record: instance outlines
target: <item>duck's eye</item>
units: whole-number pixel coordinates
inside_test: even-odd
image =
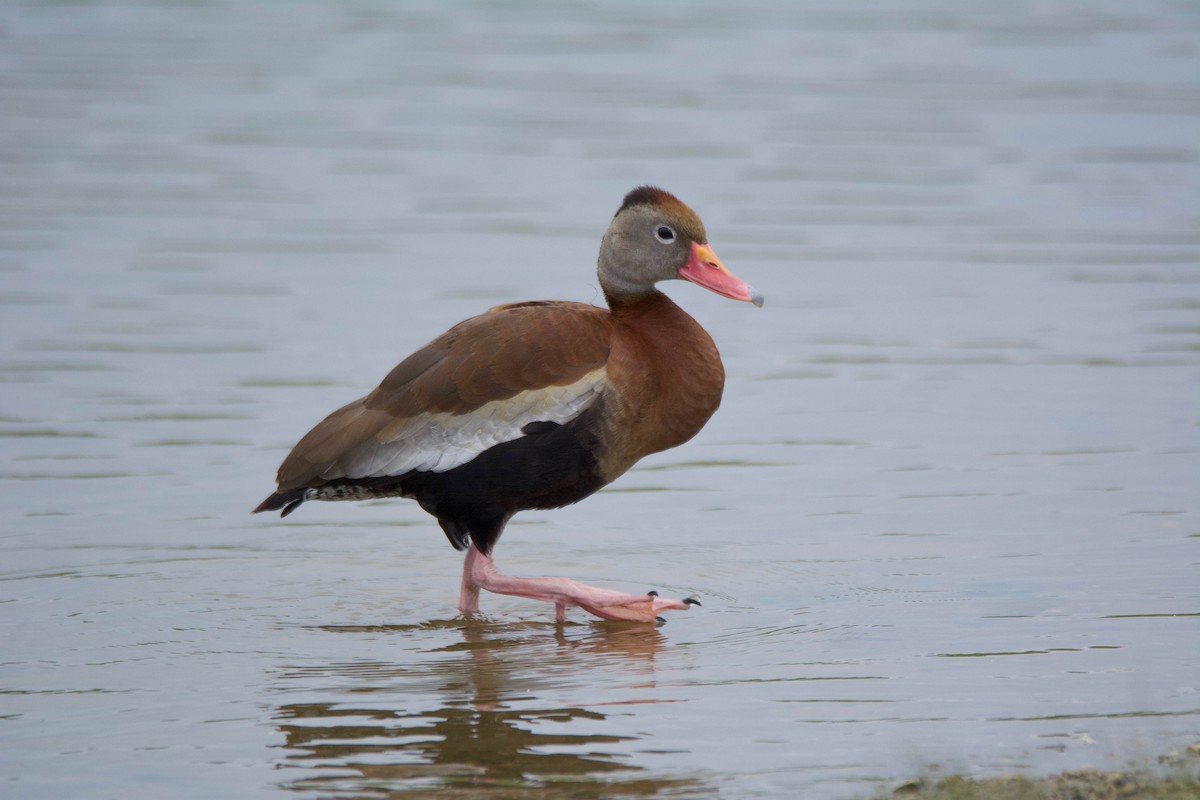
[[[668,244],[674,241],[676,235],[672,228],[665,225],[658,225],[655,230],[655,236],[658,241],[665,244]]]

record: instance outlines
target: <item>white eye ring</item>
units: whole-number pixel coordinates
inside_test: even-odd
[[[654,236],[660,243],[667,244],[672,244],[677,236],[672,228],[664,224],[660,224],[655,227]]]

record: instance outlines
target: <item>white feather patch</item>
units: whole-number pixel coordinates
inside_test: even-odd
[[[381,477],[401,475],[409,471],[444,472],[464,464],[491,447],[523,436],[521,429],[529,423],[547,421],[564,424],[574,419],[596,400],[603,387],[606,377],[604,367],[587,374],[573,384],[529,390],[508,399],[490,402],[466,414],[426,413],[411,418],[399,419],[372,439],[362,443],[319,473],[322,479]]]

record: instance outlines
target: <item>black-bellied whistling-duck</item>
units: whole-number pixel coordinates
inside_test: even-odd
[[[477,613],[479,589],[554,602],[559,620],[572,604],[605,619],[654,621],[659,612],[696,604],[649,594],[631,595],[557,578],[517,578],[504,575],[495,568],[491,553],[509,518],[519,510],[554,508],[577,502],[620,476],[642,457],[679,445],[693,437],[719,407],[725,375],[714,341],[696,321],[654,287],[658,281],[681,278],[727,297],[762,305],[762,295],[726,270],[709,246],[703,224],[692,210],[665,190],[642,186],[625,197],[601,242],[597,275],[610,309],[573,302],[538,301],[499,306],[455,326],[396,366],[373,392],[330,414],[298,442],[278,470],[278,489],[254,511],[281,510],[284,517],[306,500],[344,500],[397,496],[412,498],[436,518],[453,547],[466,551],[459,607],[464,614]]]

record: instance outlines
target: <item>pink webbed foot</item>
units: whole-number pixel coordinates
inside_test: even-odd
[[[655,591],[642,595],[633,595],[594,587],[564,578],[518,578],[505,575],[496,568],[490,555],[480,552],[473,544],[469,547],[465,560],[459,608],[465,614],[477,613],[478,609],[478,594],[480,589],[554,603],[556,607],[556,618],[560,621],[564,619],[566,606],[577,606],[600,618],[617,621],[656,622],[660,613],[670,610],[683,610],[700,603],[692,598],[681,600],[659,597]]]
[[[608,620],[623,621],[655,622],[660,612],[671,610],[685,610],[694,605],[699,606],[700,602],[691,597],[681,601],[673,598],[660,598],[656,592],[651,591],[644,595],[625,595],[628,601],[594,606],[579,602],[580,607],[594,615]]]

